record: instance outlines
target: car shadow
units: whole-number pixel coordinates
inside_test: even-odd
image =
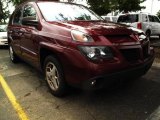
[[[114,83],[109,87],[108,88],[95,91],[83,91],[79,90],[75,91],[69,96],[65,99],[70,99],[72,105],[73,104],[79,104],[79,106],[82,106],[88,110],[91,114],[95,115],[97,119],[104,118],[110,118],[110,120],[116,120],[114,119],[121,120],[143,120],[149,117],[151,113],[155,111],[155,109],[157,109],[160,104],[160,76],[159,74],[160,68],[152,67],[152,69],[146,75],[141,78],[137,79],[134,81],[126,83],[121,83],[121,85],[117,85],[117,83]]]
[[[8,49],[10,47],[6,46],[0,46],[0,49]]]
[[[159,75],[160,68],[155,66],[152,66],[152,67],[146,75],[140,78],[133,81],[127,82],[115,82],[110,84],[104,89],[93,91],[89,91],[72,88],[69,90],[68,95],[62,98],[57,98],[51,95],[44,80],[44,76],[26,63],[19,63],[31,72],[28,72],[34,77],[31,79],[29,79],[29,75],[24,72],[23,74],[19,75],[22,79],[26,81],[27,85],[30,85],[32,89],[33,88],[35,87],[35,91],[43,97],[38,99],[42,99],[45,101],[49,101],[51,105],[52,105],[50,109],[54,109],[53,106],[59,106],[55,108],[62,112],[63,110],[64,109],[73,107],[73,111],[77,113],[79,111],[74,111],[75,108],[79,110],[81,110],[85,111],[98,120],[107,120],[105,119],[114,120],[143,120],[149,117],[151,113],[152,113],[157,109],[160,104],[160,73]],[[65,114],[72,116],[75,113],[73,113],[69,111],[65,111]]]

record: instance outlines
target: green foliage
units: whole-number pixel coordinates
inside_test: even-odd
[[[15,5],[18,5],[23,2],[28,1],[26,0],[11,0],[11,3],[12,1],[13,5],[17,6]]]
[[[157,15],[160,19],[160,9],[157,13]]]
[[[147,0],[89,0],[87,1],[90,6],[90,8],[98,14],[101,15],[106,14],[112,11],[116,11],[117,10],[121,12],[125,12],[138,11],[146,7],[142,6],[140,6],[140,3],[142,3]]]
[[[105,0],[89,0],[87,1],[90,7],[90,9],[91,9],[95,12],[100,15],[104,15],[103,14],[111,12],[109,1],[110,0],[103,1]]]
[[[10,14],[8,6],[9,0],[0,0],[0,24],[5,24],[7,19],[8,18]]]
[[[117,0],[117,6],[119,7],[117,7],[119,11],[121,11],[128,12],[133,11],[133,12],[141,10],[141,9],[146,8],[144,6],[140,6],[140,4],[144,2],[146,0],[128,0],[130,1],[126,0]]]

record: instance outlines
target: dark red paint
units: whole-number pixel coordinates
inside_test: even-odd
[[[8,27],[8,38],[9,44],[13,45],[14,50],[19,57],[33,65],[37,68],[43,71],[43,60],[46,58],[42,58],[46,52],[42,52],[46,50],[48,54],[53,54],[57,56],[57,58],[62,65],[65,75],[65,79],[68,83],[73,84],[80,84],[88,80],[93,79],[100,76],[113,74],[114,73],[118,73],[122,71],[126,71],[130,69],[135,68],[135,69],[139,66],[147,65],[151,66],[154,58],[154,53],[153,49],[149,48],[151,53],[145,59],[142,50],[143,52],[143,46],[150,43],[148,40],[143,40],[146,42],[139,42],[139,39],[135,36],[138,36],[139,32],[135,31],[128,27],[119,24],[102,21],[79,21],[57,22],[49,22],[45,21],[36,3],[30,1],[30,4],[34,6],[37,12],[39,20],[39,24],[37,28],[31,26],[17,25],[13,25],[12,21],[14,13],[12,15]],[[110,60],[93,61],[89,60],[82,54],[78,48],[78,46],[111,46],[114,56],[114,58]],[[137,61],[131,62],[126,59],[120,50],[123,49],[131,49],[132,46],[136,47],[136,44],[136,43],[140,43],[137,46],[141,46],[139,48],[140,57]],[[86,43],[73,41],[71,35],[71,30],[78,30],[89,34],[94,40],[94,42],[90,42]],[[124,78],[128,75],[126,74]],[[23,6],[24,4],[20,5]]]

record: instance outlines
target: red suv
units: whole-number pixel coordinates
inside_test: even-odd
[[[10,57],[13,62],[17,62],[18,58],[20,58],[34,66],[45,73],[45,78],[53,95],[58,96],[64,95],[68,85],[72,85],[80,87],[91,88],[101,88],[109,81],[134,78],[142,76],[148,71],[152,64],[154,59],[154,50],[150,47],[150,43],[143,32],[134,28],[128,27],[118,24],[104,21],[102,18],[87,8],[81,5],[69,3],[54,2],[46,1],[38,1],[34,2],[29,1],[19,5],[11,16],[8,27],[8,38]]]

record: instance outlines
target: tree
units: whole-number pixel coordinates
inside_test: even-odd
[[[132,12],[138,11],[145,8],[144,6],[141,6],[139,5],[145,1],[147,0],[129,0],[131,1],[125,0],[115,0],[113,1],[117,1],[117,6],[115,6],[115,9],[117,7],[117,9],[121,12],[126,12],[124,13],[129,12],[134,11]]]
[[[7,0],[0,0],[0,24],[5,24],[7,19],[8,18],[10,14],[8,13],[10,13],[8,7],[8,5],[9,1]]]
[[[109,13],[109,12],[119,10],[121,12],[125,12],[138,11],[146,7],[143,6],[140,6],[140,3],[142,3],[147,0],[129,0],[131,1],[127,0],[93,0],[95,1],[91,0],[89,0],[87,1],[90,6],[90,8],[98,14],[101,15]]]
[[[160,19],[160,9],[157,13],[157,15]]]
[[[87,2],[90,7],[90,9],[91,9],[95,12],[100,15],[104,15],[103,14],[111,12],[110,5],[110,4],[109,0],[103,1],[105,0],[88,0]]]
[[[11,0],[14,5],[19,5],[19,4],[24,2],[29,0]],[[43,1],[60,1],[58,0],[40,0]]]

